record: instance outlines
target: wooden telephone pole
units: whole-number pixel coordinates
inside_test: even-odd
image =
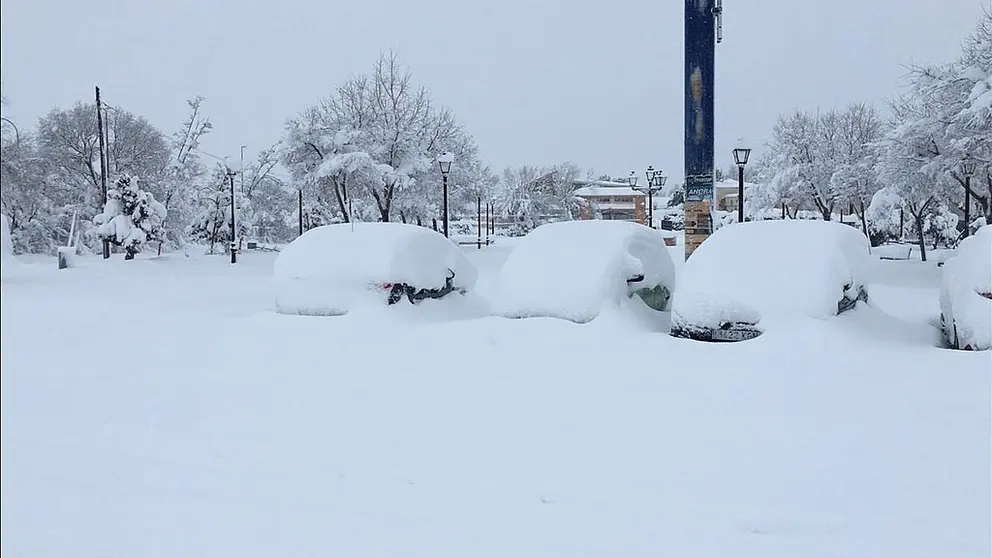
[[[100,89],[97,85],[95,88],[97,119],[100,156],[100,175],[103,207],[105,208],[108,197],[106,174],[107,161],[106,156],[106,149],[104,131],[104,125],[102,115],[102,106],[100,93]],[[103,240],[103,259],[109,259],[110,255],[110,244],[108,239]]]

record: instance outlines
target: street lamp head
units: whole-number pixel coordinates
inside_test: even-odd
[[[635,187],[637,184],[638,178],[635,172],[631,171],[627,179],[628,183],[631,188]]]
[[[441,174],[446,175],[450,172],[451,166],[454,161],[454,154],[450,152],[446,151],[440,155],[437,159],[440,168]]]
[[[656,172],[652,164],[646,170],[646,177],[649,185],[655,184],[654,183]]]
[[[739,138],[737,146],[733,151],[733,154],[735,162],[740,168],[747,164],[751,150],[747,143],[743,138]]]
[[[975,173],[977,169],[977,162],[970,153],[966,153],[963,157],[960,163],[960,168],[962,173],[967,177],[972,177]]]
[[[659,169],[656,173],[656,183],[658,188],[663,188],[667,182],[668,177]]]

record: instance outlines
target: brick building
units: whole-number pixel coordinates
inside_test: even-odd
[[[573,194],[585,201],[580,212],[580,219],[586,220],[600,218],[606,220],[616,220],[631,221],[647,225],[646,204],[647,195],[634,190],[624,183],[604,181],[576,181],[575,185],[580,186]]]

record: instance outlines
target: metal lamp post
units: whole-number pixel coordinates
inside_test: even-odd
[[[746,144],[743,139],[739,139],[738,145],[733,151],[734,160],[738,167],[738,218],[738,222],[744,222],[744,169],[748,161],[751,150]]]
[[[647,186],[643,187],[637,187],[636,184],[632,186],[633,189],[640,192],[646,193],[648,198],[648,214],[647,218],[649,227],[654,228],[653,211],[653,194],[661,190],[667,182],[667,178],[664,174],[662,170],[655,170],[653,166],[649,166],[646,171]]]
[[[237,227],[236,218],[235,195],[235,188],[234,177],[238,174],[229,168],[228,167],[227,175],[229,179],[231,200],[231,240],[230,245],[231,263],[233,264],[237,263]]]
[[[637,191],[641,191],[637,186],[638,178],[635,172],[631,171],[627,178],[628,185],[631,189]],[[612,207],[611,212],[612,214]]]
[[[971,204],[970,187],[970,181],[975,172],[977,167],[977,163],[971,154],[965,154],[961,162],[961,171],[964,176],[965,182],[964,222],[964,237],[970,236],[970,208]]]
[[[448,194],[448,176],[451,166],[454,161],[454,154],[450,152],[445,152],[437,159],[442,176],[443,184],[443,234],[447,239],[449,236]]]

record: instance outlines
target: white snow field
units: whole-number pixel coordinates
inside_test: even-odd
[[[745,343],[711,344],[669,337],[615,312],[582,325],[559,319],[485,317],[453,298],[336,317],[304,317],[276,314],[272,294],[272,254],[247,252],[232,267],[223,256],[142,258],[132,262],[80,256],[76,269],[58,271],[52,258],[29,258],[0,283],[2,458],[0,546],[4,556],[471,557],[667,556],[976,558],[990,555],[990,432],[992,353],[938,349],[940,268],[931,263],[875,261],[866,275],[873,302],[832,319],[801,318]],[[492,247],[464,251],[480,272],[476,293],[488,298],[510,244],[501,239]]]

